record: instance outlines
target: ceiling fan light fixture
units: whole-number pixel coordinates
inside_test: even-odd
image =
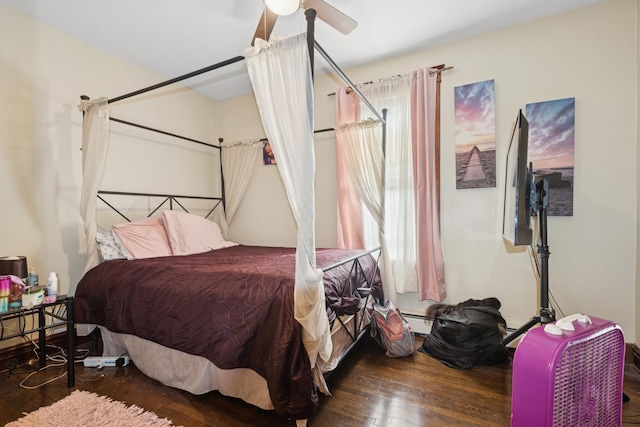
[[[300,5],[300,0],[265,0],[266,7],[267,7],[273,12],[281,16],[286,16],[292,14],[299,9]]]

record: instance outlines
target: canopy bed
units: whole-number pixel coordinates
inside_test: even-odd
[[[84,220],[88,258],[86,271],[75,292],[76,322],[99,325],[106,355],[120,355],[126,351],[140,370],[163,383],[198,394],[216,390],[265,409],[272,409],[302,425],[314,414],[318,403],[318,390],[329,395],[324,379],[338,364],[340,360],[365,333],[369,320],[367,305],[384,300],[383,282],[374,251],[315,249],[315,228],[312,65],[315,46],[355,91],[354,87],[313,38],[313,9],[307,13],[307,33],[283,39],[274,36],[270,43],[259,41],[241,56],[114,99],[83,100],[83,179],[81,211]],[[221,190],[219,198],[150,193],[100,191],[110,120],[153,131],[157,130],[110,117],[110,104],[246,59],[266,135],[273,147],[298,229],[297,248],[271,248],[239,245],[222,237],[229,194],[225,194],[223,155],[219,155]],[[96,215],[98,200],[114,208],[105,198],[112,195],[148,198],[160,197],[163,201],[142,220],[116,224],[104,233],[98,230]],[[202,218],[189,213],[180,199],[206,199],[215,205]],[[272,78],[295,83],[283,88],[272,82]],[[223,147],[207,144],[222,153]],[[173,134],[177,138],[203,143]],[[211,215],[221,224],[208,219]]]

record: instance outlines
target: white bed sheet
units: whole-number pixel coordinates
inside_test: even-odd
[[[146,375],[168,386],[184,390],[197,395],[216,390],[226,396],[237,398],[265,410],[274,410],[269,394],[266,380],[250,368],[220,369],[207,359],[163,346],[148,340],[132,335],[112,332],[103,327],[99,327],[101,332],[103,345],[103,356],[119,356],[126,353],[137,367]],[[334,370],[353,341],[348,331],[354,334],[354,329],[363,328],[371,322],[367,311],[363,309],[358,315],[342,316],[343,325],[336,319],[331,331],[333,346],[332,355],[328,361],[319,360],[318,367],[323,374]]]

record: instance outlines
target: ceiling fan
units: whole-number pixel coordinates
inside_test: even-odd
[[[344,34],[348,34],[356,28],[358,24],[356,21],[323,0],[265,0],[265,8],[259,22],[251,44],[253,46],[255,38],[260,38],[264,40],[268,40],[278,17],[291,14],[295,12],[299,9],[315,9],[318,18],[325,22]]]

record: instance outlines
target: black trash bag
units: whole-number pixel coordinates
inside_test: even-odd
[[[507,348],[500,343],[506,333],[506,322],[499,311],[501,304],[496,298],[488,298],[481,300],[468,300],[456,305],[434,304],[427,311],[426,318],[433,321],[431,333],[427,335],[419,350],[439,360],[446,365],[453,368],[464,369],[482,365],[496,365],[502,363],[508,359],[510,354]]]

